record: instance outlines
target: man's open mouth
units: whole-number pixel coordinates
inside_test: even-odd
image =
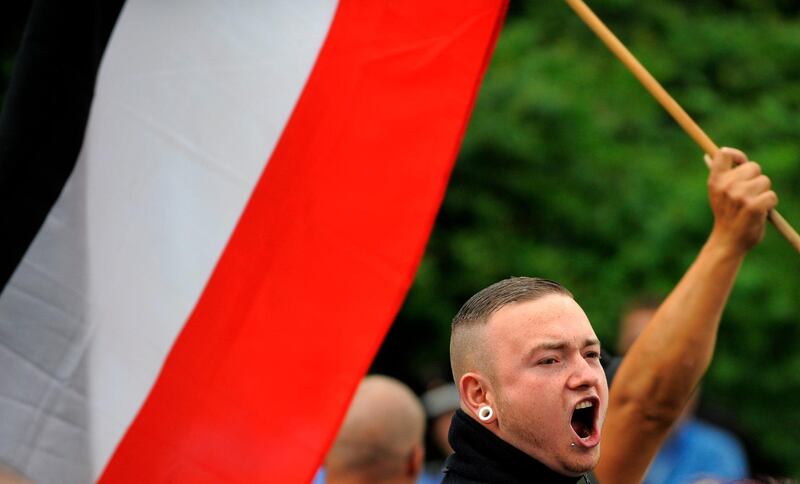
[[[598,402],[594,400],[590,399],[588,400],[584,400],[578,403],[573,411],[571,421],[571,425],[576,435],[582,439],[586,439],[592,435],[594,431],[597,408],[598,408]]]

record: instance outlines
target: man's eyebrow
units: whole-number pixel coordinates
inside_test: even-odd
[[[541,350],[562,350],[568,347],[570,345],[564,341],[553,341],[551,342],[545,342],[538,344],[532,348],[531,347],[530,354]]]
[[[601,344],[598,338],[589,338],[584,341],[584,343],[583,347],[592,346],[596,346],[594,345],[600,346]]]
[[[528,354],[533,354],[539,351],[554,350],[564,350],[572,346],[568,342],[564,341],[549,341],[538,344],[531,348]],[[582,348],[593,346],[600,346],[600,341],[596,338],[588,338],[583,342]]]
[[[571,344],[566,341],[547,341],[538,344],[531,348],[528,354],[533,355],[538,352],[541,351],[553,350],[562,351],[572,346]],[[582,349],[591,346],[600,346],[600,341],[596,338],[588,338],[583,342]]]

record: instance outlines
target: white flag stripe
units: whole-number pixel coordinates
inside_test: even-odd
[[[0,412],[20,423],[22,447],[0,449],[0,457],[42,482],[80,480],[80,472],[52,475],[55,459],[66,469],[87,450],[71,448],[88,426],[92,480],[97,478],[149,392],[166,356],[198,298],[293,109],[323,43],[336,8],[336,1],[173,1],[129,0],[123,9],[104,56],[83,149],[77,165],[56,205],[0,299],[0,335],[3,346],[26,350],[18,382],[37,372],[35,386],[11,391],[25,410]],[[47,301],[39,301],[31,294],[47,294]]]

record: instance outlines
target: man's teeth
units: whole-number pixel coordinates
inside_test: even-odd
[[[593,402],[589,401],[585,401],[576,405],[575,409],[578,410],[591,407],[593,406]]]

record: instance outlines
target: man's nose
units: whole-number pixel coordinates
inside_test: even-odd
[[[599,384],[600,377],[599,372],[603,370],[594,367],[589,361],[581,357],[572,366],[571,373],[567,381],[567,384],[570,389],[578,389],[586,387],[593,387]]]

